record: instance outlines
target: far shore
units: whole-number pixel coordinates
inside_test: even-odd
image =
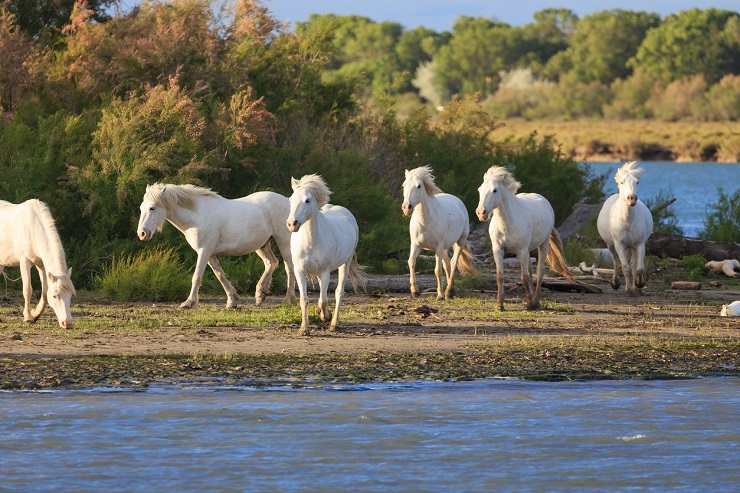
[[[565,154],[579,161],[604,162],[613,162],[631,160],[656,161],[740,163],[740,122],[667,122],[655,120],[622,120],[588,119],[568,121],[545,120],[541,121],[531,121],[520,119],[504,119],[501,127],[492,134],[492,139],[501,140],[525,137],[535,132],[540,136],[552,136]]]

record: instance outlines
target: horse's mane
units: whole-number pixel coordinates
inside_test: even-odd
[[[632,161],[626,163],[618,169],[615,175],[615,180],[620,183],[625,177],[625,175],[632,175],[637,178],[638,178],[644,173],[644,169],[639,167],[639,163],[636,161]]]
[[[144,196],[144,200],[159,204],[168,209],[178,206],[193,210],[194,204],[194,198],[201,196],[221,197],[217,193],[208,188],[188,184],[184,185],[177,185],[169,184],[155,183],[147,187]]]
[[[68,275],[65,252],[53,217],[47,205],[43,202],[37,199],[31,199],[29,203],[42,227],[46,238],[46,244],[47,248],[51,248],[53,251],[47,253],[57,256],[62,272],[50,272],[60,279],[62,289],[70,290],[74,295],[75,289]],[[47,270],[50,267],[46,266]]]
[[[430,166],[426,166],[422,166],[406,172],[406,180],[414,177],[420,179],[424,186],[426,191],[430,195],[435,195],[443,192],[436,184],[433,170]]]
[[[328,203],[331,191],[322,177],[316,174],[311,174],[309,175],[305,175],[299,180],[292,179],[292,187],[294,191],[301,188],[312,194],[321,208]]]
[[[514,177],[512,173],[502,166],[494,166],[489,168],[484,175],[484,181],[488,181],[488,180],[501,182],[508,190],[515,194],[517,193],[521,185]]]

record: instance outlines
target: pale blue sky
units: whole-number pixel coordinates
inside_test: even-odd
[[[462,15],[473,16],[494,17],[502,21],[516,25],[524,24],[531,21],[533,13],[544,8],[553,7],[563,7],[572,9],[581,16],[600,10],[616,8],[651,11],[664,15],[695,7],[703,8],[714,7],[737,11],[740,7],[740,0],[561,0],[557,1],[541,0],[285,0],[262,0],[280,20],[292,22],[306,20],[311,13],[329,13],[362,15],[377,20],[390,20],[399,22],[406,27],[414,27],[422,25],[438,30],[446,30],[451,28],[456,18]],[[137,4],[139,0],[121,0],[125,9]]]
[[[562,0],[556,1],[538,0],[285,0],[266,0],[265,3],[279,19],[290,22],[305,20],[312,13],[328,13],[364,15],[377,20],[391,20],[399,22],[408,28],[422,25],[438,30],[450,29],[456,18],[462,15],[492,17],[508,23],[517,25],[529,22],[534,12],[549,7],[564,7],[572,9],[581,16],[595,11],[614,8],[652,11],[664,15],[694,7],[714,7],[732,10],[740,9],[740,0]]]

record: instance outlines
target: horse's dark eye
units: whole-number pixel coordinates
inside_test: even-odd
[[[305,199],[305,203],[309,203],[310,201],[310,199]]]
[[[148,210],[152,212],[155,211],[155,207],[152,207]]]
[[[493,193],[496,193],[497,192],[497,188],[494,188],[493,191]]]
[[[421,188],[421,185],[417,185],[416,188],[419,189]]]

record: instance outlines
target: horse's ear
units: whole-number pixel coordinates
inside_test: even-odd
[[[408,178],[408,177],[410,173],[411,172],[407,169],[404,170],[405,174],[405,177]]]
[[[70,267],[67,272],[67,276],[71,279],[72,273],[72,268]]]
[[[291,188],[295,191],[299,184],[299,180],[297,180],[293,177],[291,177]]]
[[[47,276],[48,275],[50,281],[55,282],[60,278],[48,270],[47,272]]]

